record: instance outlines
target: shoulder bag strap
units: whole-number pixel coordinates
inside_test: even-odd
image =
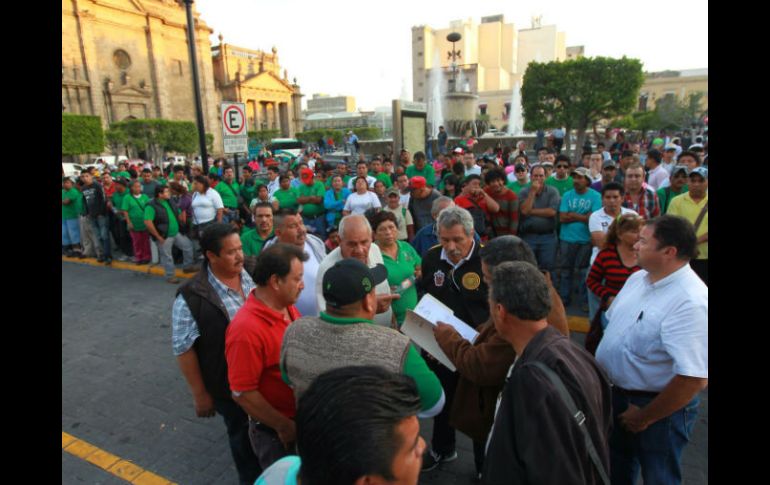
[[[590,457],[597,469],[604,484],[609,485],[610,481],[596,450],[592,440],[588,431],[584,424],[586,419],[584,413],[578,409],[576,404],[566,388],[561,378],[551,369],[543,363],[539,361],[534,361],[530,363],[543,371],[555,387],[560,396],[574,418],[583,434],[588,452]]]
[[[699,227],[708,211],[708,200],[701,210],[695,222],[694,227],[695,233],[697,234]]]

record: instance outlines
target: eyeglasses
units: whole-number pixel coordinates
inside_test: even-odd
[[[557,165],[556,168],[565,168],[563,169],[569,168],[569,165]]]

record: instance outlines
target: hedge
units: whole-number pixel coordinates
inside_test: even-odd
[[[62,113],[62,155],[76,155],[93,153],[97,154],[102,152],[105,147],[105,140],[100,117],[96,116],[66,114]]]

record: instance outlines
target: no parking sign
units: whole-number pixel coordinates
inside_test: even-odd
[[[222,103],[221,107],[223,131],[223,137],[224,153],[243,153],[248,151],[247,121],[245,114],[245,104],[241,103]]]

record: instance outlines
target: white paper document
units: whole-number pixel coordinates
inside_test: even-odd
[[[452,371],[456,371],[456,368],[437,343],[433,331],[437,321],[446,323],[454,327],[462,337],[473,343],[478,335],[476,331],[453,314],[452,310],[430,295],[425,295],[420,301],[414,311],[407,309],[405,320],[400,330],[406,335],[417,345],[423,349]]]

